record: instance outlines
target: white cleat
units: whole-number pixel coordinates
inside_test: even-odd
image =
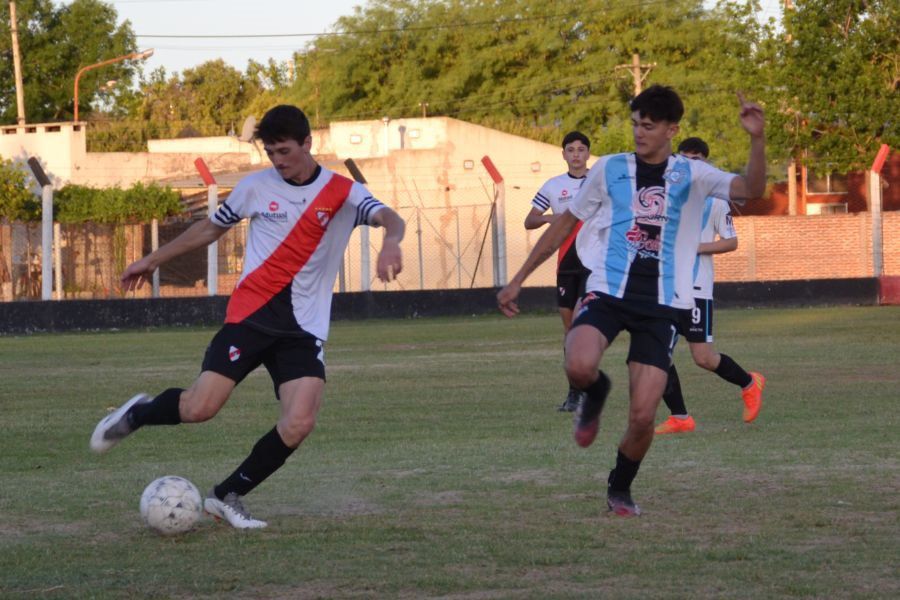
[[[144,392],[133,397],[117,409],[102,419],[95,428],[90,441],[90,447],[94,452],[103,453],[107,451],[127,436],[133,431],[129,425],[125,417],[130,408],[136,404],[150,402],[153,398]]]
[[[205,512],[217,520],[225,520],[232,526],[239,529],[255,529],[267,527],[267,522],[252,518],[249,512],[243,505],[241,501],[241,497],[234,492],[227,494],[223,500],[218,499],[213,490],[204,501],[204,508]]]

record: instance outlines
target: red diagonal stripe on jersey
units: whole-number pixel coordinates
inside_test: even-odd
[[[579,221],[573,230],[560,247],[558,254],[557,261],[558,266],[562,261],[567,252],[574,242],[581,227],[583,223],[582,221]]]
[[[303,214],[295,226],[275,251],[258,267],[243,279],[233,293],[229,301],[226,313],[226,323],[239,323],[257,311],[293,280],[294,276],[303,268],[317,247],[325,232],[317,217],[317,212],[327,209],[332,218],[346,201],[353,181],[335,174],[323,188]]]

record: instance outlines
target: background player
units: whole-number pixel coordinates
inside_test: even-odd
[[[516,301],[526,277],[558,248],[581,219],[585,223],[576,241],[582,262],[590,271],[587,293],[566,339],[566,372],[571,384],[587,393],[575,417],[574,440],[582,447],[590,446],[597,434],[600,416],[611,382],[598,368],[606,348],[624,328],[631,334],[628,358],[630,404],[627,429],[619,445],[615,466],[608,477],[607,504],[612,513],[624,516],[640,515],[640,510],[631,497],[631,484],[653,440],[655,413],[666,384],[673,349],[677,336],[678,309],[693,308],[692,272],[706,197],[711,195],[725,199],[747,199],[761,196],[765,187],[765,145],[763,109],[740,96],[740,122],[751,138],[746,177],[725,173],[707,164],[672,154],[671,140],[677,135],[684,108],[679,96],[670,88],[654,84],[630,102],[635,152],[603,156],[593,165],[575,201],[543,234],[519,271],[497,295],[499,309],[509,317],[520,312]]]
[[[556,176],[544,183],[532,201],[532,208],[523,222],[526,229],[537,229],[546,224],[551,223],[563,213],[582,185],[588,171],[587,162],[590,157],[590,141],[582,132],[572,131],[564,136],[562,143],[562,155],[568,167],[567,173]],[[564,338],[571,325],[574,308],[578,298],[583,293],[587,272],[578,257],[574,242],[581,223],[579,222],[560,247],[557,262],[557,303],[564,329]],[[570,412],[575,411],[581,399],[581,392],[570,386],[566,399],[559,407],[559,411]],[[545,214],[549,208],[551,214]]]
[[[740,387],[744,405],[743,418],[745,422],[752,422],[760,411],[765,378],[759,373],[745,371],[728,355],[718,353],[713,344],[713,300],[714,268],[712,255],[734,251],[739,244],[728,203],[721,199],[708,197],[703,214],[703,223],[694,270],[694,309],[683,312],[680,332],[688,342],[694,362],[699,366],[715,373],[723,379]],[[656,434],[679,433],[693,431],[696,425],[693,417],[688,414],[683,396],[677,371],[673,362],[669,372],[669,378],[663,399],[671,413],[670,417],[654,429]],[[691,159],[707,161],[709,154],[709,147],[701,138],[694,137],[683,140],[678,147],[678,152]]]
[[[206,511],[238,528],[263,528],[266,522],[252,518],[240,499],[277,470],[313,430],[325,386],[324,342],[328,334],[332,292],[335,278],[353,228],[362,224],[385,227],[385,236],[377,261],[378,278],[389,282],[403,268],[400,245],[405,229],[404,221],[392,210],[373,198],[365,187],[318,165],[311,154],[312,141],[308,119],[297,107],[282,105],[267,111],[256,131],[274,167],[245,177],[210,219],[199,221],[174,240],[127,267],[120,280],[127,291],[142,286],[164,262],[215,241],[240,220],[250,218],[243,274],[229,301],[225,323],[206,350],[201,373],[189,389],[169,388],[154,398],[140,393],[98,423],[89,444],[95,452],[104,452],[144,425],[171,425],[206,421],[216,415],[228,400],[235,386],[259,365],[266,365],[282,408],[277,425],[259,439],[239,468],[212,489],[203,504]]]

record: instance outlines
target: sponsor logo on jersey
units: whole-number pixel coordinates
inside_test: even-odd
[[[237,361],[240,357],[241,353],[240,349],[232,345],[229,349],[229,358],[231,362]]]
[[[268,206],[269,210],[260,212],[260,216],[267,220],[267,221],[284,223],[288,222],[288,214],[287,210],[281,211],[277,211],[280,207],[276,201],[271,201]]]

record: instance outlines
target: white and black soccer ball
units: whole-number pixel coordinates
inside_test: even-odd
[[[170,475],[159,478],[150,483],[145,489],[140,499],[140,513],[147,525],[164,535],[174,535],[188,531],[194,526],[201,516],[202,504],[202,499],[196,486],[184,477]]]

